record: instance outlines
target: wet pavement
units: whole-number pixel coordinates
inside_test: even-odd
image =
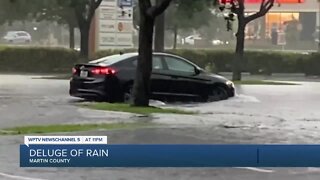
[[[87,121],[105,121],[107,116],[109,121],[115,120],[120,121],[122,118],[117,113],[94,111],[81,108],[74,105],[79,101],[79,99],[73,98],[68,95],[69,86],[67,80],[54,80],[40,79],[36,76],[10,75],[0,75],[0,102],[1,128],[29,125],[34,125],[66,123],[75,123]],[[123,114],[123,119],[127,119],[132,116],[130,115]]]
[[[319,129],[320,125],[320,82],[299,82],[300,86],[271,86],[253,85],[237,87],[237,96],[226,101],[201,104],[194,103],[165,105],[164,107],[172,107],[200,111],[200,115],[155,115],[151,118],[147,118],[148,121],[163,124],[157,128],[130,130],[102,131],[81,133],[81,135],[91,134],[98,135],[109,135],[109,143],[188,143],[192,144],[211,143],[270,143],[274,144],[285,143],[297,143],[301,144],[310,143],[320,143]],[[128,113],[103,112],[85,109],[76,106],[77,99],[68,96],[68,80],[58,80],[34,79],[36,77],[17,75],[0,75],[0,128],[28,125],[88,122],[120,122],[147,120]],[[242,169],[238,168],[216,169],[176,169],[172,168],[156,169],[61,169],[54,168],[48,169],[25,169],[19,168],[19,159],[18,145],[22,143],[23,138],[19,136],[5,136],[0,138],[0,179],[26,179],[30,180],[43,179],[117,179],[121,180],[132,179],[235,179],[253,179],[294,179],[320,179],[320,170],[315,168],[293,169],[260,169],[250,168]]]

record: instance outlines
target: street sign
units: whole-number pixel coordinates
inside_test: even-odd
[[[103,4],[99,8],[97,12],[97,37],[96,35],[97,41],[97,50],[111,49],[115,49],[132,48],[133,46],[133,31],[134,33],[133,24],[133,19],[132,15],[133,9],[132,4],[133,0],[103,0]],[[121,7],[118,5],[122,5]]]
[[[118,0],[118,6],[121,7],[132,7],[133,5],[133,0]]]

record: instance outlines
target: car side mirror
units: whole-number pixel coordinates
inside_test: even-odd
[[[195,69],[195,75],[199,75],[201,73],[200,68],[199,70],[196,66]]]

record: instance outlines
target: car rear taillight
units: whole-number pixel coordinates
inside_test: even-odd
[[[95,68],[91,70],[91,73],[97,75],[112,75],[116,73],[116,70],[112,68],[108,67],[98,67],[100,68]]]
[[[72,74],[76,74],[77,73],[77,69],[73,67],[72,70]]]

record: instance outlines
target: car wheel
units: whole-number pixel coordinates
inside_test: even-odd
[[[131,103],[133,91],[133,86],[131,85],[129,85],[126,89],[123,95],[123,99],[124,103]]]
[[[208,96],[208,100],[209,102],[216,101],[224,100],[228,99],[228,94],[227,89],[221,86],[218,86],[214,87],[212,91],[210,92],[212,93]]]

